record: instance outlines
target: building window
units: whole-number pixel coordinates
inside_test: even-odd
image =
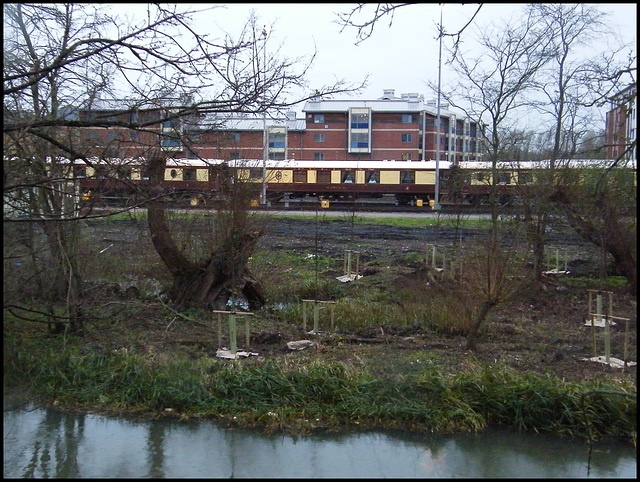
[[[180,124],[179,119],[172,119],[168,120],[165,120],[162,124],[163,128],[166,129],[178,129]]]
[[[167,148],[177,148],[181,146],[180,141],[179,139],[175,138],[168,137],[164,137],[162,140],[162,147]]]
[[[402,143],[411,143],[412,141],[412,134],[408,133],[405,133],[401,134],[401,139]]]
[[[351,133],[351,143],[350,141],[351,148],[369,148],[369,133]]]
[[[231,143],[236,143],[240,142],[241,138],[241,134],[239,133],[230,133],[229,135],[229,139]]]
[[[314,117],[314,123],[325,123],[325,118],[324,114],[315,114]]]
[[[351,113],[351,129],[369,129],[369,113]]]
[[[316,152],[315,154],[314,152],[314,160],[319,161],[323,161],[325,158],[324,153],[320,152]]]
[[[240,152],[236,151],[231,151],[229,155],[230,160],[236,160],[241,158],[240,156]]]
[[[413,121],[413,116],[410,114],[402,114],[402,123],[412,123]]]
[[[406,184],[411,184],[415,183],[415,171],[402,171],[401,174],[401,183]]]
[[[197,131],[193,130],[195,131],[189,131],[187,134],[187,141],[191,143],[200,143],[201,141],[201,133]]]
[[[285,149],[287,139],[286,130],[278,128],[272,126],[268,129],[267,133],[268,139],[268,144],[269,148],[280,149]]]
[[[325,134],[323,133],[314,133],[314,142],[325,142]]]

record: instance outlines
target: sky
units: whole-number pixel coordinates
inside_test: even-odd
[[[195,16],[194,26],[196,31],[218,38],[225,31],[236,38],[253,9],[261,23],[271,26],[266,49],[280,50],[280,54],[292,58],[311,55],[316,50],[316,58],[307,76],[311,89],[317,86],[334,84],[339,78],[354,83],[360,83],[369,75],[368,86],[358,94],[342,94],[333,98],[378,99],[385,89],[394,89],[397,96],[403,93],[423,94],[426,100],[435,99],[435,95],[429,84],[438,84],[438,52],[437,27],[441,10],[438,3],[417,4],[397,9],[391,26],[387,17],[378,22],[371,37],[357,44],[357,29],[353,27],[342,28],[337,22],[337,12],[346,13],[358,4],[341,3],[266,4],[234,3],[230,4],[180,4],[184,8],[190,7],[198,9],[217,7]],[[635,3],[621,4],[597,4],[602,11],[611,13],[609,23],[614,31],[620,34],[624,42],[633,43],[635,52],[637,7]],[[483,28],[491,23],[515,17],[524,4],[484,4],[474,23],[475,28]],[[477,8],[477,4],[445,4],[441,14],[446,32],[454,32],[469,20]],[[446,49],[442,50],[442,89],[456,77],[446,63]],[[145,4],[128,4],[123,7],[132,10]],[[468,39],[463,48],[474,48]],[[368,4],[366,8],[369,13],[376,4]],[[296,106],[299,116],[303,105]]]
[[[222,28],[232,33],[234,24],[239,29],[253,8],[263,24],[272,25],[267,48],[276,48],[281,45],[282,52],[293,57],[310,53],[317,48],[317,57],[309,74],[310,86],[333,83],[337,78],[359,83],[369,74],[369,86],[354,98],[375,99],[381,97],[384,89],[395,89],[396,95],[403,93],[421,93],[428,99],[435,96],[428,83],[436,84],[438,76],[438,50],[437,29],[440,13],[439,4],[418,4],[400,8],[396,12],[391,27],[387,18],[380,21],[370,38],[356,45],[357,32],[355,27],[343,28],[336,23],[336,12],[348,13],[355,4],[227,4],[206,14],[206,29]],[[636,42],[637,4],[599,4],[602,11],[611,13],[610,25],[621,35],[625,42]],[[446,4],[442,12],[446,32],[452,32],[460,28],[475,12],[478,4]],[[475,22],[480,27],[498,19],[506,19],[515,14],[524,4],[484,4]],[[452,78],[452,73],[446,65],[446,53],[443,49],[442,85]],[[376,4],[369,4],[367,8],[370,12]]]

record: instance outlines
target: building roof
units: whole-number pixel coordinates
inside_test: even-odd
[[[386,89],[382,97],[371,100],[362,100],[352,99],[348,100],[316,99],[307,101],[302,111],[306,113],[319,113],[346,112],[351,108],[370,108],[374,112],[394,112],[401,113],[414,112],[419,113],[426,112],[433,115],[437,115],[437,102],[433,100],[425,101],[423,95],[415,93],[401,94],[401,97],[396,97],[395,92],[391,89]],[[441,102],[440,115],[445,117],[458,116],[458,114],[448,110],[448,104]]]
[[[205,129],[208,127],[213,127],[217,130],[242,131],[248,131],[263,130],[265,125],[268,127],[274,126],[285,127],[290,131],[301,131],[305,130],[305,119],[295,119],[295,113],[291,113],[287,118],[277,118],[265,117],[233,115],[208,115],[200,122],[200,128]]]

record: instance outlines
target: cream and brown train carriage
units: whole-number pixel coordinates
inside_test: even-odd
[[[269,198],[274,199],[287,195],[292,199],[309,196],[321,199],[355,199],[378,198],[385,196],[395,197],[397,203],[402,204],[414,201],[425,202],[435,197],[436,161],[404,161],[390,160],[368,161],[317,161],[283,160],[281,161],[269,161],[263,166],[257,165],[248,169],[244,174],[245,178],[259,182],[266,178],[267,191]],[[449,162],[440,162],[439,167],[441,175],[449,168]]]
[[[104,159],[93,158],[85,160],[75,160],[74,165],[75,176],[87,196],[105,203],[126,203],[133,200],[140,201],[146,196],[145,189],[150,180],[147,160],[143,158],[129,159]],[[167,199],[185,202],[193,206],[201,205],[206,201],[218,200],[230,176],[223,160],[183,159],[167,159],[165,163],[162,182]]]
[[[551,163],[549,159],[536,161],[499,161],[494,164],[488,161],[461,161],[448,172],[448,193],[458,192],[458,198],[475,205],[493,202],[490,200],[492,192],[496,194],[495,201],[499,204],[507,204],[522,197],[536,196],[540,187],[556,184],[567,186],[574,184],[588,184],[590,180],[615,167],[615,175],[625,179],[616,181],[621,185],[635,186],[636,172],[635,161],[614,162],[606,159],[558,159]],[[614,176],[610,172],[609,179]]]

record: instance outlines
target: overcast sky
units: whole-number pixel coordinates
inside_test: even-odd
[[[310,85],[328,84],[340,79],[356,82],[370,74],[369,85],[358,98],[372,99],[380,97],[385,89],[395,89],[396,94],[415,92],[423,94],[428,98],[434,97],[427,84],[437,82],[438,57],[437,25],[440,15],[439,4],[417,4],[398,9],[391,26],[386,18],[379,22],[370,38],[357,45],[357,30],[352,27],[341,30],[335,12],[349,12],[354,4],[227,4],[206,14],[203,24],[205,29],[221,28],[231,33],[241,27],[252,8],[263,23],[273,25],[266,48],[282,46],[282,52],[291,57],[310,53],[317,48],[317,57],[309,74]],[[636,43],[636,30],[637,4],[600,4],[600,10],[612,13],[609,22],[613,30],[619,33],[625,42]],[[477,4],[447,4],[443,11],[443,23],[447,32],[455,32],[476,12]],[[523,4],[485,4],[474,22],[479,26],[509,18],[522,8]],[[443,83],[451,78],[443,50]],[[368,12],[376,5],[370,3]],[[466,43],[465,48],[473,47]]]
[[[337,24],[337,12],[346,13],[358,4],[248,4],[180,4],[181,8],[203,9],[217,5],[214,9],[198,14],[195,19],[194,27],[197,32],[219,39],[225,32],[236,38],[247,21],[250,13],[254,9],[260,23],[272,26],[266,48],[275,50],[280,48],[281,54],[291,58],[312,54],[316,49],[317,55],[308,77],[310,87],[333,84],[338,78],[355,83],[361,82],[369,73],[369,86],[352,98],[375,99],[381,97],[384,89],[395,89],[396,96],[405,93],[424,93],[426,100],[436,98],[428,84],[436,84],[438,76],[438,53],[437,24],[440,18],[440,6],[436,4],[416,4],[397,9],[391,26],[386,16],[377,24],[372,36],[357,45],[357,29],[353,27],[343,28]],[[636,44],[636,27],[637,7],[635,3],[621,4],[598,4],[600,11],[610,13],[608,23],[624,42]],[[492,23],[499,23],[517,15],[524,4],[484,4],[474,23],[474,28],[482,28]],[[452,33],[464,25],[477,9],[477,4],[446,4],[443,10],[443,23],[447,32]],[[453,74],[446,64],[446,50],[443,50],[442,83],[445,91],[447,82],[453,80]],[[113,8],[124,9],[128,14],[143,13],[145,4],[121,4]],[[471,49],[473,45],[468,36],[462,48]],[[376,4],[368,4],[366,8],[369,13]],[[302,105],[295,108],[300,115]]]

